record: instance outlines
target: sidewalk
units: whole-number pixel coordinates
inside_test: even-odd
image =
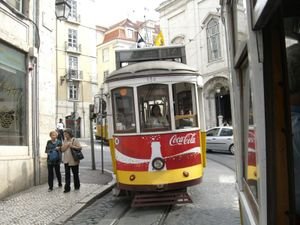
[[[80,179],[81,183],[80,190],[74,191],[73,186],[71,186],[71,192],[67,193],[63,193],[64,188],[58,188],[57,180],[54,181],[54,188],[52,192],[48,192],[48,185],[47,183],[30,188],[0,201],[0,225],[30,225],[63,224],[69,218],[76,214],[80,209],[84,207],[106,191],[114,186],[114,182],[112,178],[112,174],[108,171],[104,171],[103,175],[100,170],[91,170],[90,168],[80,167]],[[61,169],[64,182],[64,170],[63,167]]]

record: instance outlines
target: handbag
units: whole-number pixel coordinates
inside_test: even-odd
[[[78,161],[84,159],[84,156],[81,150],[81,148],[79,149],[71,148],[71,152],[73,157],[75,161]],[[74,143],[74,140],[73,141]]]

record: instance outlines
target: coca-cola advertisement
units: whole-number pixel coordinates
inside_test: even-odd
[[[159,157],[163,159],[165,163],[164,170],[177,169],[197,165],[201,162],[201,148],[199,131],[193,131],[191,132],[186,132],[167,134],[146,135],[128,136],[114,136],[115,143],[116,165],[118,170],[133,171],[151,171],[152,169],[151,165],[152,159]]]

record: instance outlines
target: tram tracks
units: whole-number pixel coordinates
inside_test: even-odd
[[[139,224],[148,225],[163,225],[169,214],[172,208],[172,206],[160,206],[135,208],[131,207],[129,204],[122,209],[124,210],[119,211],[119,215],[115,215],[115,219],[109,223],[102,223],[106,221],[104,220],[99,224],[104,225],[117,225],[122,224],[141,225]]]

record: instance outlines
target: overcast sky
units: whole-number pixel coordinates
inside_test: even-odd
[[[98,16],[97,21],[98,25],[107,27],[112,25],[126,18],[130,19],[134,22],[137,20],[144,21],[144,14],[146,17],[146,19],[150,19],[159,20],[159,15],[155,10],[163,0],[96,0],[97,8],[97,14]]]

